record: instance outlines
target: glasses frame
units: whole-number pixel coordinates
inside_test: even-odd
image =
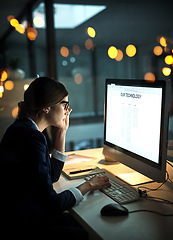
[[[58,104],[64,104],[64,110],[68,111],[67,110],[69,109],[69,103],[71,102],[67,101],[62,101]]]

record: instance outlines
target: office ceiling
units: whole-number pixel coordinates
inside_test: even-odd
[[[97,34],[93,44],[102,45],[115,44],[120,45],[124,44],[125,45],[131,42],[137,45],[142,45],[155,42],[158,36],[166,35],[170,38],[173,37],[173,24],[172,17],[173,1],[163,0],[165,1],[131,0],[87,0],[89,1],[81,0],[69,0],[65,1],[59,0],[54,1],[58,3],[71,3],[94,4],[103,4],[107,5],[107,9],[102,12],[73,30],[56,30],[56,41],[57,45],[67,44],[68,45],[72,45],[76,43],[83,44],[86,40],[86,35],[85,30],[87,26],[93,26],[96,30]],[[8,33],[10,26],[7,20],[7,15],[14,15],[15,17],[22,16],[22,12],[26,7],[29,2],[38,2],[35,0],[7,0],[1,1],[0,16],[0,39]],[[8,41],[24,42],[22,36],[19,36],[17,32],[14,34],[9,34]],[[43,42],[45,32],[44,30],[40,30],[35,44],[44,45],[44,40]]]

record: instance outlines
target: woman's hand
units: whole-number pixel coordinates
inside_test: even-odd
[[[66,113],[65,114],[65,119],[64,117],[62,127],[57,129],[57,132],[55,142],[55,146],[54,144],[55,149],[63,153],[65,152],[65,142],[66,132],[69,126],[69,116],[72,110],[73,109],[68,109]]]
[[[104,187],[110,187],[111,185],[109,181],[109,178],[105,176],[96,176],[94,177],[82,184],[77,187],[81,192],[84,195],[88,192],[90,191],[99,190],[103,188]]]
[[[62,129],[66,131],[67,131],[67,130],[69,126],[69,118],[70,114],[72,111],[72,109],[68,109],[65,114],[65,119],[64,117]]]
[[[90,191],[99,190],[105,187],[110,187],[111,185],[109,181],[109,178],[106,176],[97,176],[96,174],[96,176],[92,178],[89,180],[88,181],[91,187]]]

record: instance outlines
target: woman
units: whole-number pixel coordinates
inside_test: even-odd
[[[68,237],[74,235],[77,240],[79,235],[86,234],[81,232],[68,214],[68,224],[66,224],[67,218],[64,211],[67,210],[82,201],[84,195],[89,191],[93,191],[110,185],[108,177],[95,177],[90,180],[85,182],[77,187],[69,189],[60,193],[56,193],[53,188],[53,182],[58,181],[65,161],[67,156],[64,154],[65,150],[65,138],[69,123],[69,116],[72,110],[68,108],[69,104],[68,99],[68,93],[65,87],[60,83],[48,77],[41,77],[34,80],[24,94],[24,101],[19,103],[19,112],[18,117],[14,123],[8,128],[1,142],[0,148],[1,154],[1,187],[3,204],[4,216],[8,224],[11,222],[20,228],[27,227],[34,229],[41,229],[43,232],[48,229],[58,228],[59,232]],[[50,158],[46,139],[42,132],[49,126],[57,127],[56,137],[51,159]],[[64,227],[69,230],[64,232]]]

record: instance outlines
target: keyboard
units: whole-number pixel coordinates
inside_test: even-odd
[[[85,180],[89,180],[90,179],[96,175],[100,176],[104,176],[106,175],[108,177],[111,184],[111,186],[109,187],[104,187],[104,188],[99,191],[101,191],[109,197],[115,201],[120,204],[124,204],[139,200],[140,197],[138,193],[135,188],[132,187],[127,183],[123,181],[119,178],[118,177],[113,175],[114,176],[110,177],[111,173],[107,172],[107,174],[105,173],[98,173],[91,175],[86,176],[85,179]]]

